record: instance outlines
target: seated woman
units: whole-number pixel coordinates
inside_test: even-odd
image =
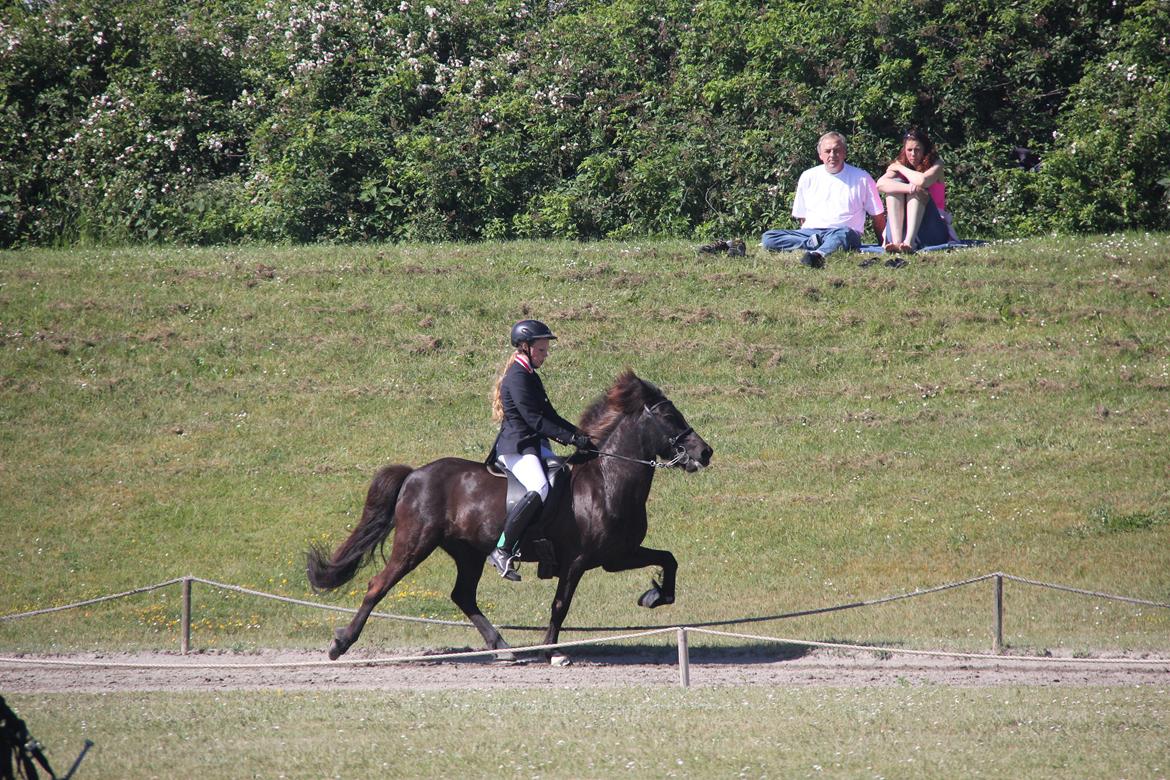
[[[876,183],[878,191],[885,197],[887,220],[884,248],[886,252],[912,253],[918,247],[949,243],[953,237],[945,209],[945,186],[943,182],[943,166],[927,134],[915,127],[905,134],[902,148],[896,160],[890,163],[884,175]]]

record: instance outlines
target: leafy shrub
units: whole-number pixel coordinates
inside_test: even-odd
[[[1044,186],[1037,195],[1039,209],[1050,215],[1055,231],[1113,231],[1137,225],[1163,230],[1170,229],[1170,23],[1170,6],[1156,0],[1147,0],[1128,9],[1117,38],[1119,46],[1092,65],[1071,93],[1068,110],[1061,116],[1054,134],[1056,142],[1042,169]]]
[[[1166,181],[1170,181],[1168,7],[1158,0],[1121,4],[1105,0],[1025,0],[1006,6],[993,0],[913,0],[740,3],[733,0],[555,0],[532,6],[525,0],[218,0],[191,6],[162,0],[48,0],[6,4],[0,11],[0,245],[65,241],[434,240],[490,238],[754,235],[769,227],[790,225],[789,208],[798,173],[815,162],[815,140],[828,128],[848,134],[850,161],[877,173],[895,154],[904,127],[919,124],[933,134],[948,166],[948,190],[961,234],[986,236],[1170,226]],[[1046,161],[1038,173],[1021,172],[1010,152],[1013,146],[1033,147]]]

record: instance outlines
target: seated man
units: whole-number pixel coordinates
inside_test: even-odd
[[[792,213],[801,223],[801,228],[793,230],[769,230],[763,234],[761,244],[766,249],[776,251],[805,249],[801,263],[812,268],[823,268],[825,256],[843,248],[860,250],[866,214],[872,216],[875,230],[880,239],[885,227],[884,207],[874,181],[868,173],[845,163],[846,155],[846,140],[840,133],[830,132],[819,138],[818,156],[824,164],[804,171],[798,182]]]

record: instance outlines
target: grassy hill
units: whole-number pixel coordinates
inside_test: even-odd
[[[858,267],[859,256],[836,259],[821,273],[756,249],[745,258],[699,256],[685,243],[516,243],[280,248],[36,250],[0,254],[0,614],[62,604],[188,574],[308,598],[302,552],[314,541],[337,543],[357,517],[370,476],[384,462],[422,463],[448,454],[481,459],[495,435],[487,400],[512,321],[528,315],[545,319],[561,337],[542,374],[556,408],[572,418],[626,366],[663,387],[716,451],[712,468],[699,474],[660,473],[651,492],[649,545],[671,549],[681,561],[677,604],[651,614],[634,606],[651,573],[587,574],[569,618],[569,625],[669,624],[774,614],[902,592],[996,571],[1164,602],[1170,601],[1170,326],[1167,313],[1170,242],[1165,235],[1123,235],[1003,243],[957,253],[916,256],[906,268]],[[985,650],[990,640],[990,587],[979,586],[877,608],[754,626],[784,635]],[[1017,648],[1165,649],[1170,612],[1008,585],[1006,639]],[[179,602],[174,590],[66,613],[0,624],[4,650],[139,646],[174,648]],[[194,642],[204,647],[323,646],[338,616],[199,588]],[[438,553],[383,602],[386,612],[458,618],[447,597],[455,569]],[[553,585],[529,576],[515,587],[485,576],[480,601],[497,624],[546,622]],[[389,646],[477,643],[475,631],[383,623],[372,626],[361,642]],[[369,571],[328,602],[355,607]]]

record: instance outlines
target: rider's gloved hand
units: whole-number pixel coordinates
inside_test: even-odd
[[[571,440],[572,445],[580,449],[594,449],[594,445],[591,439],[585,433],[579,432],[574,434]]]

